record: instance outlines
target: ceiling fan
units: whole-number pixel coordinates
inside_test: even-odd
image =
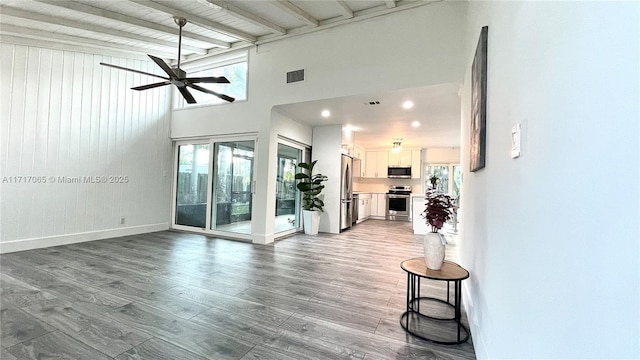
[[[130,89],[139,91],[172,84],[176,86],[189,105],[197,102],[187,88],[191,88],[196,90],[216,96],[228,102],[232,102],[236,99],[227,95],[218,93],[206,88],[196,85],[196,83],[230,83],[228,79],[224,77],[187,77],[187,73],[180,68],[182,32],[182,28],[187,22],[186,18],[177,16],[173,19],[179,27],[178,60],[177,68],[173,69],[161,59],[152,55],[147,55],[169,76],[166,77],[137,70],[100,62],[100,65],[133,72],[158,78],[164,79],[164,81],[151,84],[133,87]]]

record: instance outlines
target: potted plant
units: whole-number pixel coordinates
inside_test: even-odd
[[[431,227],[431,232],[426,234],[423,241],[425,256],[425,261],[428,268],[434,270],[440,270],[445,254],[445,239],[438,231],[443,228],[444,223],[452,217],[454,209],[454,203],[450,196],[437,192],[434,187],[426,191],[426,204],[425,211],[422,213],[427,222]]]
[[[430,182],[433,189],[435,189],[439,180],[439,179],[434,173],[429,179]]]
[[[327,176],[320,174],[313,174],[313,169],[317,162],[317,160],[310,163],[301,163],[297,165],[304,170],[294,175],[296,179],[301,181],[296,185],[303,195],[303,223],[305,234],[309,234],[314,235],[318,233],[320,217],[320,212],[323,212],[324,203],[320,197],[321,193],[325,186],[321,183],[328,180]]]

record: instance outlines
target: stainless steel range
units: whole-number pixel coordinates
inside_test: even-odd
[[[409,221],[410,213],[410,206],[411,186],[401,185],[390,185],[386,197],[386,220]]]

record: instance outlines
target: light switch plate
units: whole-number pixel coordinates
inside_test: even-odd
[[[511,136],[511,156],[512,158],[516,158],[520,157],[521,151],[521,140],[520,142],[521,136],[521,127],[520,122],[512,127]]]

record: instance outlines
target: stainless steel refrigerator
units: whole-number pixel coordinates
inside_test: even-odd
[[[350,228],[352,224],[353,208],[354,205],[352,188],[353,180],[353,159],[346,155],[341,155],[341,168],[340,191],[340,231]]]

